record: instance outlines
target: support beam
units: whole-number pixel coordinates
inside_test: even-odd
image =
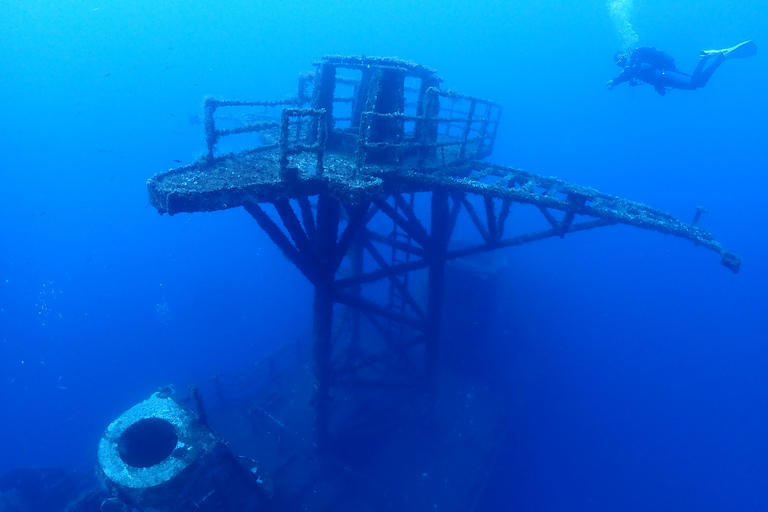
[[[345,293],[336,293],[335,298],[336,302],[355,308],[367,314],[371,314],[403,324],[421,331],[428,330],[430,326],[426,326],[419,320],[393,311],[387,308],[363,298]]]
[[[385,245],[396,248],[397,250],[411,254],[420,258],[426,257],[426,251],[420,247],[398,240],[394,239],[371,230],[367,229],[366,232],[366,237],[370,240]]]
[[[466,196],[462,200],[462,204],[469,215],[473,223],[482,237],[486,244],[491,245],[491,240],[489,236],[488,230],[483,226],[482,222],[479,217],[475,211],[473,206]]]
[[[316,242],[316,227],[311,205],[308,196],[301,196],[297,198],[302,218],[303,225],[307,235],[310,245],[314,245]]]
[[[335,254],[337,233],[340,214],[340,207],[337,200],[327,195],[322,194],[318,196],[317,217],[317,232],[316,255],[327,255],[318,257],[318,275],[315,281],[313,312],[313,342],[315,409],[315,430],[318,447],[322,450],[329,445],[330,406],[331,402],[330,389],[332,381],[331,355],[332,351],[334,290],[335,275],[337,268],[333,258],[328,256]]]
[[[502,205],[501,210],[499,214],[498,221],[498,239],[500,240],[503,238],[506,221],[509,215],[511,207],[512,201],[508,198],[504,198],[502,201]]]
[[[571,210],[566,212],[560,224],[561,224],[562,233],[561,238],[563,238],[565,234],[568,230],[572,224],[576,214],[573,210]],[[586,200],[585,196],[573,194],[568,194],[567,197],[568,202],[572,204],[577,208],[582,208],[585,204]]]
[[[502,248],[515,246],[548,238],[562,235],[562,229],[552,228],[544,231],[528,233],[502,240],[494,246],[483,244],[446,252],[446,259],[450,260]],[[345,289],[363,283],[369,283],[400,274],[429,267],[431,259],[424,259],[401,264],[389,266],[388,268],[365,273],[361,276],[339,279],[336,283],[337,290]],[[616,221],[602,219],[572,224],[565,233],[572,233],[600,227],[610,226],[620,223]]]
[[[453,204],[450,211],[449,218],[448,234],[447,235],[449,239],[452,237],[453,231],[455,227],[457,219],[462,207],[462,200],[466,194],[462,192],[452,192],[450,195]]]
[[[336,263],[336,267],[340,264],[354,240],[358,239],[365,225],[370,203],[366,202],[355,206],[346,206],[345,209],[348,219],[347,226],[339,238],[335,253]]]
[[[528,233],[503,240],[494,247],[484,245],[469,247],[450,251],[446,254],[448,260],[456,259],[497,249],[520,245],[557,236],[561,237],[563,233],[562,229],[558,227],[539,232]],[[619,222],[603,219],[594,220],[571,225],[564,233],[571,233],[618,224]]]
[[[395,193],[392,197],[397,208],[401,209],[405,213],[406,217],[411,224],[421,230],[423,235],[427,235],[426,231],[421,224],[413,209],[412,205],[404,199],[401,193]]]
[[[396,275],[421,269],[426,268],[430,265],[430,259],[424,259],[396,265],[392,265],[385,269],[368,272],[360,276],[338,279],[336,285],[337,289],[341,290],[361,284],[374,282],[382,279],[387,278],[391,275]]]
[[[351,269],[352,276],[359,276],[363,274],[364,264],[364,245],[365,239],[362,230],[356,230],[357,234],[351,243],[349,251],[349,258]],[[361,312],[356,309],[349,312],[351,313],[350,341],[347,350],[346,359],[349,364],[359,355],[361,343]],[[362,292],[362,285],[359,285],[350,290],[355,296],[360,297]]]
[[[413,310],[422,321],[425,320],[425,314],[411,294],[406,285],[395,275],[389,275],[388,277],[393,286],[395,286],[400,294],[403,298],[408,306]],[[384,258],[373,245],[370,241],[365,241],[365,248],[377,264],[382,268],[386,268],[390,267]]]
[[[283,198],[273,203],[283,223],[286,228],[299,252],[309,257],[311,249],[309,245],[308,238],[292,206],[287,198]]]
[[[420,245],[425,249],[430,246],[430,238],[423,226],[417,222],[413,222],[399,214],[383,197],[377,197],[372,200],[379,208],[382,212],[392,219],[398,226],[406,232]]]
[[[442,316],[443,297],[445,268],[449,238],[449,193],[447,189],[439,188],[433,191],[431,202],[431,243],[429,249],[429,271],[428,294],[427,327],[425,340],[426,350],[426,380],[429,394],[434,397],[436,390],[436,382],[438,363],[440,331]]]
[[[299,251],[277,225],[257,203],[245,203],[243,206],[281,251],[302,273],[308,280],[314,284],[317,277],[317,269],[313,260],[308,258],[308,255]]]
[[[560,224],[557,220],[547,208],[543,206],[539,206],[538,208],[543,215],[551,226],[556,229],[560,228]]]
[[[484,196],[484,200],[488,230],[489,238],[489,245],[494,245],[499,242],[498,227],[495,212],[494,198],[488,196]]]

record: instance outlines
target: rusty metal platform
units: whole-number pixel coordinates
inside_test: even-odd
[[[722,264],[737,273],[741,262],[738,257],[724,250],[719,242],[707,231],[693,224],[681,221],[664,212],[640,203],[602,193],[594,189],[500,165],[476,161],[465,162],[460,165],[431,167],[428,173],[419,168],[366,165],[358,169],[353,156],[326,152],[323,162],[325,172],[320,177],[316,172],[316,160],[308,155],[302,155],[293,161],[298,173],[296,179],[281,179],[279,150],[272,150],[255,153],[234,154],[210,163],[204,160],[156,175],[148,182],[150,201],[161,213],[201,212],[240,207],[253,203],[273,203],[277,201],[327,194],[346,204],[357,204],[377,197],[430,191],[439,188],[464,196],[470,194],[501,201],[501,210],[508,212],[512,202],[539,206],[553,230],[531,235],[527,241],[615,224],[626,224],[684,238],[721,254]],[[487,250],[521,243],[525,239],[505,240],[498,236],[493,240],[489,229],[483,229]],[[564,212],[566,217],[557,221],[549,210]],[[576,215],[590,217],[589,221],[573,223]],[[504,218],[499,226],[503,230]]]

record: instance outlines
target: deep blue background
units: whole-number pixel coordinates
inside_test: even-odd
[[[606,228],[508,250],[503,325],[498,342],[520,347],[509,371],[519,373],[525,397],[490,508],[530,510],[768,510],[768,319],[768,244],[765,225],[768,118],[766,55],[724,63],[705,89],[657,96],[650,87],[605,89],[604,82],[618,73],[610,58],[620,44],[605,0],[455,1],[368,1],[196,2],[181,1],[5,0],[0,6],[0,378],[0,473],[14,466],[59,465],[74,467],[94,456],[98,437],[110,420],[169,381],[184,387],[222,372],[237,372],[284,341],[310,334],[311,289],[243,210],[160,218],[147,202],[145,180],[155,173],[195,158],[205,149],[200,126],[189,125],[189,115],[200,114],[202,98],[279,99],[295,90],[296,76],[324,53],[397,56],[436,68],[448,87],[497,100],[506,106],[494,161],[569,180],[651,205],[688,220],[699,203],[710,210],[700,223],[745,260],[737,277],[719,265],[717,255],[684,241],[627,227]],[[676,56],[679,68],[692,70],[701,49],[728,47],[747,38],[768,49],[768,6],[763,0],[638,1],[626,13],[642,45],[656,46]]]

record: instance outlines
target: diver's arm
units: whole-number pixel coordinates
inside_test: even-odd
[[[636,73],[632,68],[628,68],[623,71],[615,78],[611,80],[606,83],[606,88],[611,89],[617,85],[629,81],[635,77]]]

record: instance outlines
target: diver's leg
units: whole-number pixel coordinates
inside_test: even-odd
[[[727,58],[726,53],[719,53],[711,64],[704,69],[704,65],[708,59],[709,56],[702,56],[698,64],[691,77],[691,84],[696,88],[700,88],[706,86],[712,75],[717,69]]]
[[[663,88],[668,88],[684,90],[692,90],[698,88],[693,82],[693,76],[677,71],[668,70],[661,74],[660,75],[660,79],[656,82],[652,84],[656,87],[658,92],[660,87]]]
[[[703,70],[706,63],[712,55],[702,53],[696,67],[693,72],[691,76],[696,76],[702,73]]]

